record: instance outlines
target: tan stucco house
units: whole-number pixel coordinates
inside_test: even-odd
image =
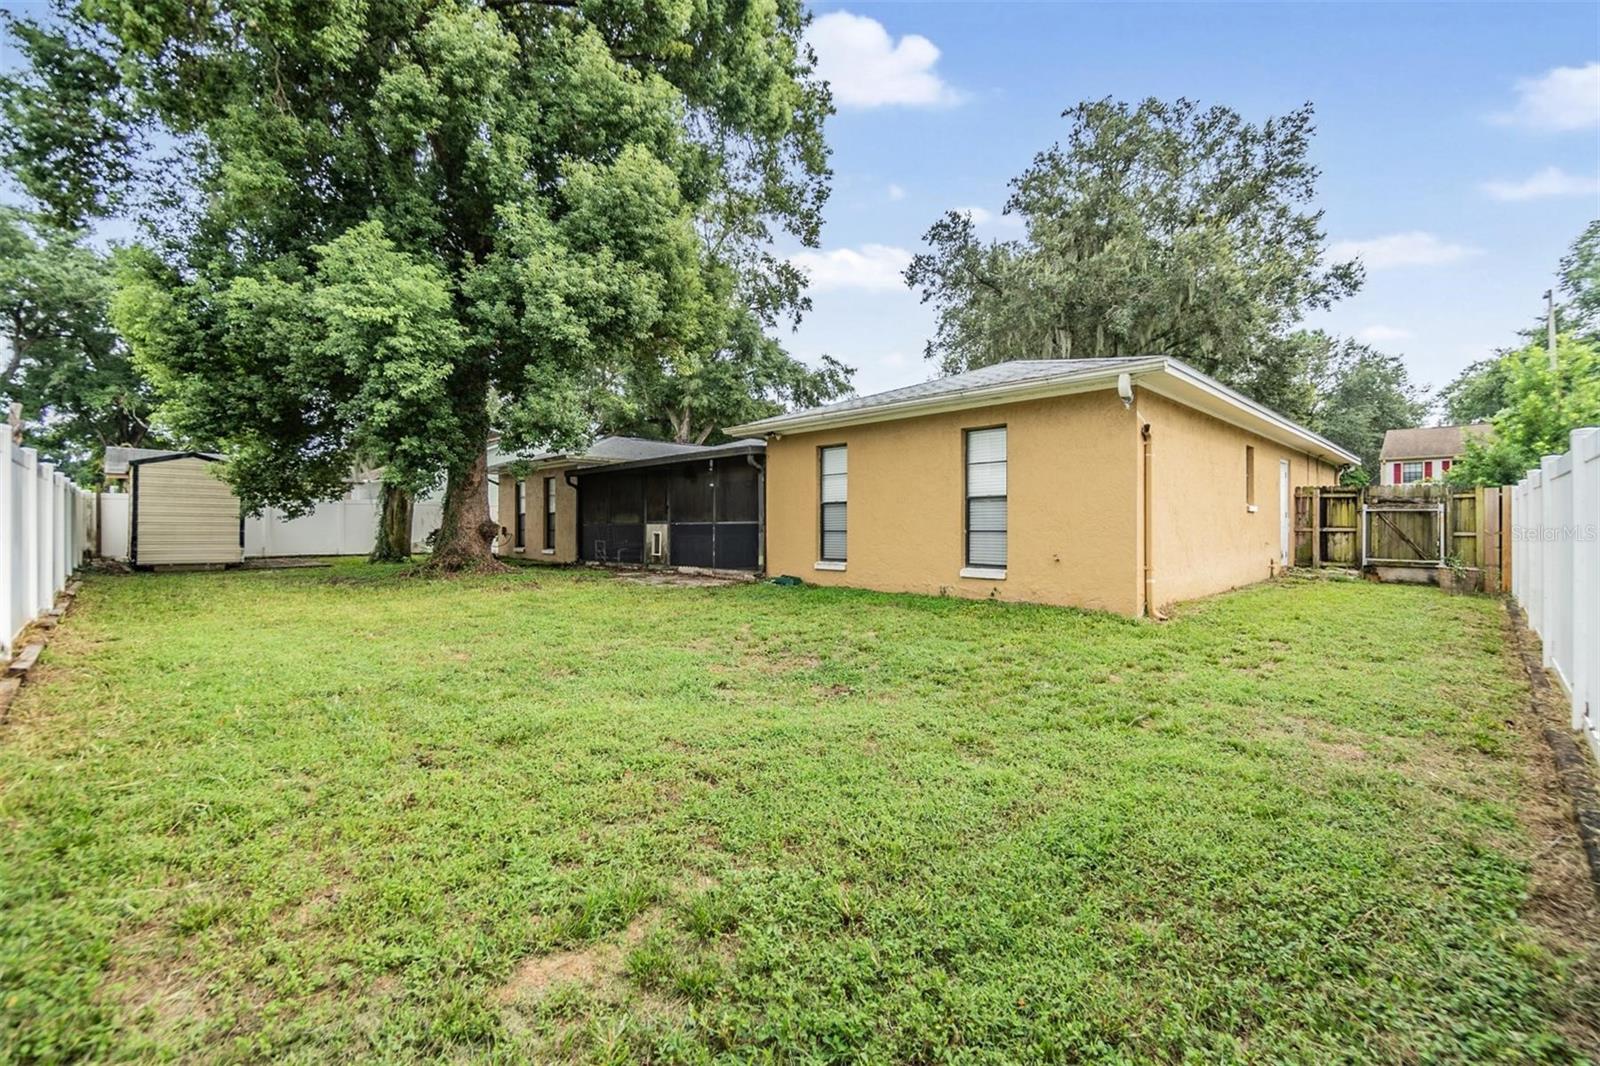
[[[1160,605],[1259,581],[1288,564],[1292,548],[1293,488],[1336,483],[1339,469],[1359,457],[1173,358],[1019,361],[733,427],[729,434],[766,438],[766,570],[824,584],[1070,605],[1134,615],[1156,612]]]
[[[1385,486],[1408,484],[1443,479],[1449,472],[1452,466],[1465,452],[1467,439],[1474,437],[1486,437],[1494,429],[1489,422],[1457,425],[1395,429],[1386,432],[1380,455],[1380,484]]]

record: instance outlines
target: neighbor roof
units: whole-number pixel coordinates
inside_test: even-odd
[[[211,452],[193,452],[181,449],[156,449],[119,446],[111,446],[104,449],[103,462],[103,472],[105,476],[116,476],[128,474],[130,462],[183,455],[197,454],[212,459],[222,459],[222,454]]]
[[[1131,382],[1218,418],[1336,464],[1358,463],[1360,457],[1172,357],[1030,360],[1006,362],[964,373],[728,428],[730,435],[769,435],[841,427],[1116,387],[1120,374],[1128,374]]]
[[[525,462],[538,466],[565,465],[593,465],[641,461],[702,452],[708,450],[703,446],[668,442],[625,436],[607,436],[596,439],[587,449],[572,452],[546,451],[520,454],[495,451],[489,458],[489,469],[501,469],[514,463]]]
[[[1474,423],[1462,425],[1393,429],[1386,432],[1381,451],[1381,461],[1461,456],[1464,452],[1468,437],[1483,437],[1493,429],[1490,423]]]

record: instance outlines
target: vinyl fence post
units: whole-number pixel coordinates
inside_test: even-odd
[[[64,474],[57,470],[52,474],[52,503],[54,510],[53,521],[54,537],[51,554],[52,568],[52,606],[55,594],[65,587],[66,545],[71,535],[70,518],[66,504],[66,489],[68,482]]]
[[[13,583],[16,579],[16,554],[19,549],[15,536],[19,518],[14,483],[13,451],[15,447],[10,432],[0,431],[0,655],[9,660],[12,650],[12,641],[21,624],[19,620],[12,617],[14,597]]]
[[[1595,497],[1595,482],[1591,480],[1585,460],[1589,442],[1600,431],[1592,427],[1573,430],[1570,437],[1572,470],[1569,476],[1572,510],[1570,528],[1561,532],[1570,539],[1572,606],[1571,706],[1573,729],[1584,729],[1587,709],[1587,697],[1596,667],[1591,652],[1600,638],[1595,624],[1597,609],[1591,593],[1594,588],[1595,545],[1584,537],[1600,513],[1600,500]]]
[[[34,601],[32,607],[35,617],[47,610],[52,603],[50,549],[53,537],[52,520],[54,516],[50,501],[50,485],[54,470],[53,464],[41,462],[36,467],[33,504],[37,529],[37,538],[34,547],[34,566],[37,576]]]
[[[1557,597],[1551,594],[1562,577],[1558,568],[1558,553],[1546,538],[1558,535],[1558,487],[1554,483],[1559,456],[1548,455],[1541,458],[1541,554],[1540,563],[1542,576],[1540,609],[1541,621],[1542,664],[1547,667],[1554,664],[1554,648],[1556,640],[1556,626],[1560,624],[1556,616]]]
[[[37,562],[39,538],[38,495],[38,471],[37,452],[33,449],[24,447],[19,449],[22,459],[17,475],[23,480],[18,528],[19,540],[18,547],[24,583],[23,611],[15,621],[19,629],[33,617],[38,601],[39,568]]]

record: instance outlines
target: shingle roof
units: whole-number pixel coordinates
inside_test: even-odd
[[[1485,436],[1493,429],[1488,422],[1460,425],[1393,429],[1386,432],[1381,451],[1381,461],[1461,456],[1464,452],[1466,439],[1470,436]]]
[[[107,476],[127,475],[130,462],[139,460],[177,455],[190,454],[182,449],[157,449],[120,446],[112,446],[105,449],[103,457],[103,473]],[[221,453],[201,452],[209,458],[222,459]]]
[[[1108,372],[1149,365],[1153,360],[1146,358],[1095,358],[1010,361],[962,373],[808,409],[801,413],[820,416],[866,410],[914,401],[952,396],[988,387],[1050,381],[1069,382],[1075,378],[1093,378]]]
[[[733,440],[723,444],[711,446],[678,446],[674,451],[632,460],[609,461],[595,464],[587,470],[602,471],[623,470],[667,465],[677,462],[733,457],[741,455],[764,453],[767,443],[761,439],[746,438]],[[580,467],[576,473],[580,475],[586,471]]]
[[[726,428],[728,433],[748,436],[806,432],[828,427],[840,427],[1065,395],[1076,392],[1118,387],[1123,373],[1134,386],[1152,389],[1184,404],[1334,463],[1356,463],[1360,457],[1178,360],[1164,355],[1143,357],[1012,361],[926,382]]]
[[[492,452],[489,458],[490,469],[503,467],[515,462],[546,464],[567,460],[574,464],[590,464],[635,462],[679,455],[699,454],[709,450],[706,446],[677,443],[623,436],[608,436],[597,439],[585,449],[570,452],[546,451],[527,453]]]

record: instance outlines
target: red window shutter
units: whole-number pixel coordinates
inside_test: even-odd
[[[1402,474],[1402,463],[1393,463],[1393,475],[1392,480],[1394,484],[1401,484],[1403,479]]]
[[[1433,465],[1432,461],[1426,461],[1424,464],[1424,478],[1427,479],[1432,478],[1433,474]]]
[[[1442,473],[1448,473],[1451,467],[1452,460],[1447,459],[1442,461],[1441,466]]]

